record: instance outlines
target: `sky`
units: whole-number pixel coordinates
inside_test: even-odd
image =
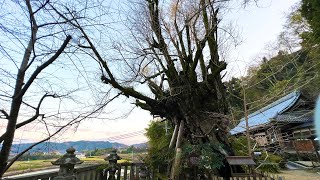
[[[249,66],[257,64],[256,59],[265,53],[267,45],[276,41],[277,37],[282,30],[286,21],[286,17],[293,5],[300,1],[298,0],[261,0],[257,7],[256,5],[251,5],[245,8],[238,6],[234,8],[225,16],[225,20],[237,25],[236,28],[241,35],[242,43],[236,47],[230,47],[231,51],[227,58],[228,66],[226,71],[228,78],[235,76],[241,76],[245,75],[246,71]],[[109,140],[117,136],[124,137],[128,137],[137,135],[130,138],[118,138],[117,142],[123,143],[129,145],[148,141],[143,134],[143,130],[148,127],[148,125],[153,118],[149,112],[140,109],[132,105],[133,99],[122,97],[107,107],[107,115],[118,118],[111,120],[107,120],[106,116],[82,122],[76,129],[74,128],[68,130],[53,141],[66,141],[89,140],[100,140],[102,141]],[[24,142],[31,142],[40,139],[46,135],[37,130],[35,125],[28,125],[18,132],[15,139],[15,143]],[[128,117],[118,117],[124,114],[128,114]]]
[[[238,24],[240,33],[243,40],[242,44],[234,49],[229,60],[228,73],[229,76],[244,76],[249,66],[257,64],[257,58],[264,56],[267,51],[268,46],[272,45],[276,41],[278,36],[283,29],[283,25],[284,25],[287,19],[286,18],[290,12],[293,6],[300,2],[299,0],[263,0],[256,6],[250,6],[246,8],[233,11],[230,15],[230,19],[232,19]]]
[[[227,71],[229,76],[235,76],[244,75],[248,66],[252,65],[256,62],[252,60],[265,52],[265,46],[269,43],[276,41],[278,35],[283,30],[283,26],[286,20],[286,17],[292,6],[299,1],[297,0],[264,0],[258,5],[261,7],[251,6],[244,9],[240,7],[231,12],[228,18],[237,24],[243,40],[242,44],[234,49],[230,58]],[[83,124],[78,131],[74,133],[71,139],[89,139],[93,138],[92,134],[102,140],[108,139],[106,138],[138,131],[145,129],[152,118],[147,111],[142,110],[136,107],[133,112],[125,119],[120,119],[109,122],[100,122],[101,128],[90,130],[93,127],[88,124]],[[119,141],[127,144],[131,144],[145,142],[147,139],[142,135],[120,140]]]

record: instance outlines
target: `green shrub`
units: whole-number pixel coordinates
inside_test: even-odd
[[[191,166],[190,165],[189,158],[193,156],[197,158],[196,164],[197,162],[196,166],[201,169],[206,169],[211,170],[222,167],[224,165],[223,162],[224,157],[219,153],[220,144],[211,144],[207,143],[205,144],[193,145],[189,144],[185,144],[182,149],[182,158],[185,163],[185,167]]]
[[[248,153],[248,146],[247,137],[245,136],[234,137],[236,136],[230,136],[229,139],[232,149],[233,149],[236,156],[246,156],[250,155]],[[249,142],[251,143],[251,147],[253,147],[255,143],[254,142],[254,141]]]
[[[255,157],[255,161],[257,164],[259,170],[263,172],[275,173],[279,172],[281,168],[285,168],[285,160],[286,158],[281,157],[281,156],[270,153],[265,152],[267,151],[262,151],[262,152],[261,156],[257,157]],[[235,153],[235,155],[240,156],[248,156],[247,140],[246,136],[242,136],[238,137],[230,137],[230,141],[233,149]],[[254,141],[251,141],[251,147],[255,146],[254,145]]]
[[[263,151],[261,155],[261,156],[256,158],[256,162],[258,165],[258,169],[263,172],[274,173],[279,173],[281,168],[285,168],[285,165],[283,157],[274,154],[268,153],[265,151]]]
[[[174,149],[169,149],[169,144],[171,139],[172,133],[172,127],[167,132],[166,129],[167,127],[164,121],[157,120],[151,122],[146,130],[146,135],[148,139],[148,153],[144,159],[145,163],[152,167],[153,168],[157,169],[160,167],[159,171],[161,172],[165,172],[167,171],[167,167],[169,163],[173,159],[174,155]]]

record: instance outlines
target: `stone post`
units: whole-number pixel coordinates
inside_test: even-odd
[[[142,180],[146,180],[148,175],[148,171],[146,167],[145,166],[141,166],[140,168],[139,175],[139,179]]]
[[[116,178],[115,179],[115,174],[118,168],[117,161],[121,159],[117,154],[116,149],[113,149],[109,155],[109,156],[104,159],[107,161],[109,161],[109,166],[107,170],[108,172],[109,170],[109,176],[107,180],[115,180]]]
[[[67,153],[57,160],[53,162],[50,162],[54,165],[58,165],[60,166],[58,174],[58,176],[52,179],[57,180],[75,180],[76,178],[76,176],[74,172],[74,167],[76,164],[80,164],[84,162],[77,158],[74,153],[75,153],[75,149],[72,147],[71,147],[66,150]]]

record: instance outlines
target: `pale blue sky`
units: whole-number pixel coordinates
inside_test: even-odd
[[[234,19],[237,23],[243,39],[243,43],[233,51],[232,56],[229,60],[229,65],[228,69],[230,73],[230,76],[237,75],[244,75],[248,67],[257,63],[257,57],[263,57],[267,51],[267,46],[272,45],[276,41],[279,34],[283,29],[283,25],[285,24],[287,16],[291,10],[292,6],[300,2],[300,0],[264,0],[260,2],[259,7],[251,6],[245,9],[246,10],[241,9],[233,12],[230,16],[230,18]]]
[[[257,56],[266,52],[265,49],[266,44],[276,41],[278,35],[283,30],[283,26],[286,20],[286,17],[293,5],[300,0],[264,0],[258,5],[261,7],[251,6],[244,9],[240,7],[231,11],[231,15],[227,18],[237,23],[243,40],[243,43],[235,49],[233,49],[228,60],[229,66],[227,70],[232,75],[244,74],[248,66],[257,63],[252,60]],[[96,132],[102,135],[108,136],[118,135],[141,130],[147,127],[147,125],[152,118],[149,113],[138,108],[136,108],[129,116],[128,118],[116,120],[109,122],[105,122]],[[120,142],[129,143],[138,143],[147,139],[140,137],[134,137],[130,139],[124,139]],[[78,139],[82,129],[85,130],[89,129],[90,125],[85,124],[80,127],[79,131],[74,134],[73,138]],[[93,135],[99,139],[104,140],[103,136],[97,136]],[[88,136],[93,131],[87,131]]]
[[[259,7],[253,5],[249,6],[244,9],[238,5],[237,8],[232,9],[231,8],[229,14],[224,18],[234,24],[237,24],[237,29],[240,33],[243,40],[242,44],[236,47],[230,47],[231,52],[227,58],[229,65],[227,69],[227,77],[244,75],[249,65],[256,64],[255,58],[262,55],[266,52],[265,48],[266,44],[276,41],[277,37],[282,30],[282,28],[286,20],[286,16],[293,5],[300,0],[261,0],[259,6]],[[109,137],[116,136],[142,130],[146,128],[152,118],[149,113],[138,108],[135,108],[127,118],[121,118],[113,120],[105,120],[99,119],[93,120],[89,120],[80,124],[76,131],[69,130],[66,134],[59,138],[60,141],[85,140],[105,140]],[[134,101],[132,99],[121,98],[113,103],[106,111],[111,112],[113,117],[118,115],[127,113],[133,106],[129,104]],[[28,139],[39,140],[44,135],[37,130],[33,131],[28,127],[26,127],[16,135],[16,139],[19,140],[19,138]],[[127,139],[119,140],[119,142],[129,144],[145,142],[146,138],[142,135]]]

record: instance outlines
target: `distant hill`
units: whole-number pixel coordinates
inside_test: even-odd
[[[38,145],[31,149],[29,152],[33,153],[34,152],[52,152],[57,151],[61,153],[65,153],[66,149],[72,146],[77,150],[75,151],[81,152],[87,150],[101,149],[108,148],[123,148],[127,147],[127,145],[119,143],[116,142],[112,143],[108,141],[74,141],[69,142],[58,143],[52,142],[46,142]],[[18,153],[30,146],[33,143],[22,143],[20,144],[13,144],[11,152],[14,153]]]
[[[133,144],[130,146],[134,146],[136,148],[144,148],[148,147],[148,145],[146,141],[145,143]]]

